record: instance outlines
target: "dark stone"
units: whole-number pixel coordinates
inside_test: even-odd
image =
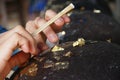
[[[20,75],[18,80],[120,80],[120,46],[111,43],[105,42],[87,41],[86,40],[86,45],[85,45],[81,47],[80,46],[72,47],[72,42],[68,42],[60,45],[58,45],[62,47],[66,50],[62,51],[56,52],[49,52],[44,55],[35,57],[37,58],[36,60],[35,58],[31,59],[29,65],[27,66],[30,66],[30,64],[35,63],[38,65],[38,70],[36,76],[28,76],[23,74],[25,73],[20,74],[19,72],[19,76]],[[51,67],[45,68],[44,69],[43,65],[48,62],[46,61],[52,61],[52,63],[64,62],[65,63],[58,66]],[[40,63],[37,59],[41,59],[42,58],[45,57],[45,59],[41,62]],[[65,56],[66,52],[67,53],[69,52],[72,54],[69,56]],[[56,53],[56,57],[60,57],[60,59],[58,60],[55,59],[55,55]]]
[[[77,38],[82,37],[88,40],[96,40],[105,41],[109,39],[112,39],[110,40],[114,43],[120,44],[120,24],[116,22],[113,18],[107,15],[100,13],[95,13],[88,11],[81,12],[79,11],[73,11],[73,12],[70,17],[71,18],[71,22],[67,25],[63,27],[63,29],[66,33],[66,34],[62,41],[61,42],[73,41],[79,39]]]
[[[56,11],[57,12],[61,11],[61,10],[67,6],[68,4],[73,3],[75,7],[74,10],[82,10],[80,9],[84,7],[85,12],[86,10],[91,11],[95,10],[93,9],[101,10],[101,12],[108,15],[112,15],[111,8],[110,10],[109,5],[107,1],[105,0],[63,0],[65,1],[61,0],[52,0],[49,2],[51,3],[47,5],[47,9],[52,9]]]

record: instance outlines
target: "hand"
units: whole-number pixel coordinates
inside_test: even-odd
[[[39,48],[39,52],[46,50],[48,47],[46,44],[46,37],[50,42],[54,43],[58,41],[58,37],[57,37],[56,33],[59,32],[64,24],[70,22],[70,20],[68,16],[66,15],[63,16],[57,20],[51,25],[44,30],[39,34],[35,36],[35,38],[37,42],[37,47]],[[57,14],[55,12],[51,10],[47,10],[45,14],[45,19],[39,18],[41,17],[38,17],[34,20],[33,21],[29,21],[26,25],[26,30],[30,32],[31,33],[32,33],[47,21],[49,20]]]
[[[29,33],[31,33],[33,33],[39,26],[43,24],[50,19],[56,15],[56,13],[51,10],[48,10],[45,15],[45,19],[37,18],[33,21],[29,21],[26,25],[26,30],[25,30],[20,26],[17,27],[12,30],[11,30],[0,35],[0,54],[1,52],[0,57],[0,65],[1,63],[4,64],[0,66],[0,76],[3,78],[7,75],[12,68],[17,65],[18,66],[19,66],[24,63],[30,58],[30,54],[24,54],[26,53],[30,53],[34,55],[37,53],[38,53],[38,50],[35,50],[39,48],[39,51],[39,52],[42,51],[48,48],[46,44],[45,43],[46,38],[48,38],[48,40],[54,43],[55,42],[59,39],[58,38],[56,34],[58,32],[59,32],[64,24],[69,22],[71,20],[65,15],[57,20],[56,22],[55,20],[55,23],[51,25],[42,32],[39,34],[35,36],[36,42],[32,37]],[[24,51],[12,57],[11,56],[13,51],[16,47],[19,47]],[[27,30],[28,31],[30,32],[28,33]]]
[[[33,37],[21,26],[19,26],[15,27],[15,28],[0,35],[0,77],[1,75],[3,79],[15,65],[19,65],[18,66],[23,63],[28,59],[30,55],[29,53],[33,54],[33,55],[37,54],[37,48],[36,43]],[[21,50],[22,49],[23,52],[12,57],[11,57],[13,52],[18,46]]]

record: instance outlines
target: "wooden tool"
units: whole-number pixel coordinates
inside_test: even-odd
[[[37,29],[37,30],[32,33],[32,36],[34,36],[42,31],[54,22],[59,18],[71,10],[74,9],[74,5],[72,3],[70,4],[60,12],[55,16],[49,20],[49,21],[44,24],[40,26],[41,27]],[[50,50],[50,49],[47,50],[41,53],[42,56],[45,52],[46,52]],[[33,56],[34,55],[30,56],[33,57]]]
[[[74,9],[74,5],[72,3],[70,4],[60,12],[54,17],[52,18],[47,22],[43,25],[39,26],[41,27],[39,28],[31,34],[33,35],[33,36],[39,33],[45,29],[47,27],[57,20],[59,18],[71,10]]]

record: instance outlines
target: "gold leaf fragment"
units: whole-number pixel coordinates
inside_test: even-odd
[[[47,60],[44,64],[43,68],[50,68],[54,66],[54,62],[50,60]]]
[[[86,45],[85,44],[85,40],[83,38],[79,38],[78,40],[73,43],[73,47],[80,46]]]
[[[54,66],[54,70],[56,70],[67,69],[69,66],[69,62],[68,61],[64,61],[62,62],[56,62]]]
[[[70,50],[69,52],[68,52],[65,54],[63,55],[66,57],[71,57],[72,53]]]
[[[52,50],[50,51],[54,52],[59,51],[63,51],[65,49],[63,48],[58,46],[54,46]]]
[[[111,39],[108,39],[107,42],[111,43]]]

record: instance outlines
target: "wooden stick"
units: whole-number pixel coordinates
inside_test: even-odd
[[[49,21],[44,24],[45,25],[40,26],[40,28],[39,28],[31,34],[33,35],[33,36],[41,32],[42,31],[54,22],[59,18],[74,8],[74,5],[72,3],[70,4],[60,12],[54,17],[49,20]]]

